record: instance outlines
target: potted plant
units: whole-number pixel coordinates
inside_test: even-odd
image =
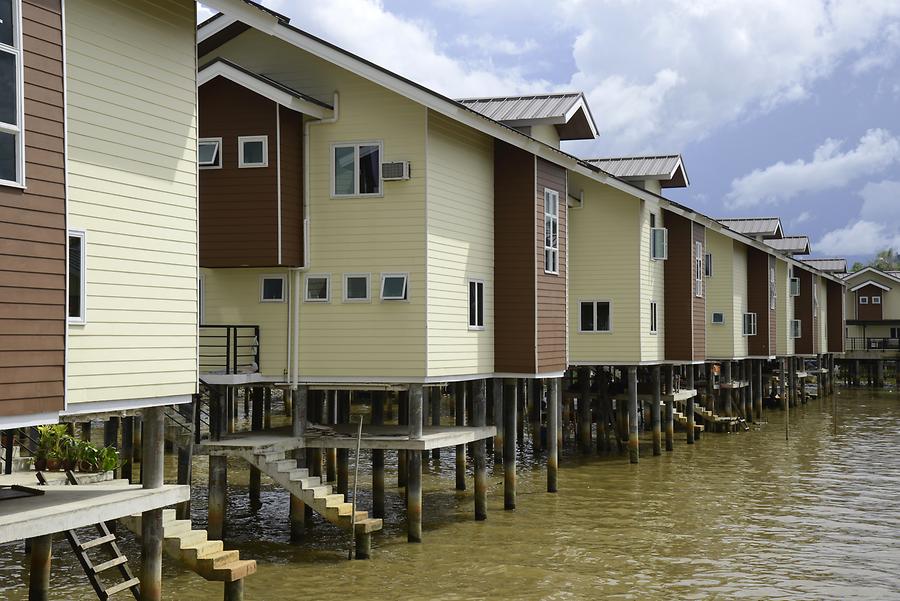
[[[121,463],[119,453],[115,447],[109,446],[97,450],[97,456],[95,466],[99,472],[103,472],[115,470],[121,467]]]
[[[78,441],[70,435],[67,434],[59,439],[59,454],[63,470],[75,470],[78,462]]]
[[[49,424],[38,427],[39,436],[38,447],[35,464],[36,469],[41,470],[45,469],[54,470],[58,469],[61,460],[60,453],[60,442],[63,437],[67,436],[67,429],[65,424]]]
[[[77,442],[77,447],[78,469],[82,472],[94,472],[97,459],[98,448],[89,441],[83,440]]]

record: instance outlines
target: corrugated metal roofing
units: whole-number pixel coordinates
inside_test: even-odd
[[[617,177],[626,178],[644,178],[669,177],[681,162],[681,155],[673,155],[642,156],[632,157],[616,157],[592,159],[587,159],[588,162],[597,166],[606,172]]]
[[[583,94],[579,92],[568,93],[522,96],[471,98],[458,99],[457,101],[493,120],[504,122],[514,122],[560,118],[564,118],[572,107],[583,98]]]
[[[781,228],[781,223],[779,218],[775,217],[766,217],[764,218],[745,218],[717,219],[718,222],[735,231],[743,234],[752,236],[761,235],[775,235]]]
[[[822,271],[825,271],[831,273],[845,273],[847,270],[847,263],[846,259],[840,258],[817,258],[815,259],[802,259],[803,262]]]
[[[790,236],[777,239],[768,239],[764,241],[769,246],[777,250],[793,254],[808,254],[810,250],[809,240],[807,236]]]

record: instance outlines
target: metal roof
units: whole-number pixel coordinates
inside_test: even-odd
[[[763,241],[771,247],[783,252],[791,254],[809,254],[810,250],[810,244],[807,236],[785,236],[787,237],[772,239],[767,239]]]
[[[612,157],[592,159],[586,159],[590,163],[597,166],[609,174],[628,180],[644,180],[651,179],[660,180],[662,188],[677,187],[686,187],[689,183],[680,153],[672,155],[659,155],[624,157]]]
[[[843,258],[813,258],[809,259],[801,259],[802,262],[810,265],[822,271],[833,273],[846,273],[847,269],[847,261]]]
[[[527,126],[543,123],[556,125],[561,135],[560,139],[592,139],[596,137],[596,127],[582,92],[563,93],[521,96],[488,97],[456,99],[458,102],[484,116],[511,126]]]
[[[778,238],[782,237],[782,229],[779,217],[764,217],[762,218],[737,218],[717,219],[718,222],[735,231],[750,236],[761,236]]]

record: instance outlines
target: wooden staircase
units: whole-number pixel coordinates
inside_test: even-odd
[[[256,572],[257,565],[255,560],[240,559],[238,550],[225,550],[222,540],[208,540],[206,530],[194,530],[190,520],[177,520],[175,509],[165,509],[163,513],[164,550],[169,555],[208,581],[234,582]],[[118,520],[127,528],[139,536],[141,532],[141,514],[136,514]]]
[[[11,473],[19,472],[32,471],[33,458],[28,456],[21,456],[21,448],[19,445],[15,445],[12,450]],[[6,463],[6,449],[0,449],[0,473],[5,473]]]
[[[688,420],[685,414],[680,411],[676,404],[673,408],[673,417],[675,422],[679,424],[684,428],[687,429],[688,425]],[[696,416],[695,419],[694,430],[696,435],[704,432],[705,428],[703,424],[696,424]],[[661,401],[660,403],[663,410],[665,410],[665,402]],[[698,407],[695,401],[694,411],[696,415]]]
[[[349,530],[351,526],[352,503],[347,502],[343,494],[333,494],[332,486],[322,482],[319,476],[310,476],[307,468],[298,468],[296,459],[286,459],[284,451],[267,450],[262,448],[240,454],[244,459],[270,477],[278,484],[330,522],[342,528]],[[356,511],[355,534],[363,536],[382,529],[383,519],[369,517],[368,511]]]
[[[749,431],[749,427],[743,418],[739,417],[729,417],[719,415],[708,409],[695,398],[694,407],[695,420],[699,418],[703,420],[705,424],[712,427],[712,429],[722,429],[733,430],[737,428],[741,428]],[[686,401],[678,401],[677,404],[680,407],[686,404]],[[675,416],[679,415],[680,411],[676,411]],[[686,423],[686,418],[681,414],[684,419],[684,423]]]

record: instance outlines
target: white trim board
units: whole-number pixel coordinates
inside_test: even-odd
[[[88,402],[71,403],[66,411],[60,413],[61,416],[74,415],[82,415],[96,413],[133,410],[151,407],[191,403],[193,399],[192,394],[158,397]]]

